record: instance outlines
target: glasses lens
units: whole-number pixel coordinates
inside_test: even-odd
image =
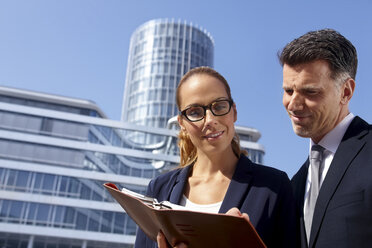
[[[186,110],[186,116],[189,120],[194,121],[202,119],[204,116],[204,111],[203,107],[195,106],[196,107],[192,107]]]
[[[211,109],[213,113],[213,114],[218,115],[223,115],[227,114],[230,110],[230,102],[226,100],[222,100],[224,101],[218,101],[212,104]]]

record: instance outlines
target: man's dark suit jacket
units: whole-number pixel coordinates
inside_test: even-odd
[[[303,219],[303,210],[305,186],[309,163],[308,159],[292,179],[292,185],[294,189],[298,210],[301,215],[300,223],[301,229],[301,248],[307,247],[316,248],[372,247],[372,131],[372,127],[359,117],[355,117],[348,128],[337,150],[320,190],[316,204],[312,224],[309,247],[307,244],[305,229]]]
[[[276,169],[260,165],[255,164],[243,155],[241,155],[219,212],[224,213],[233,207],[238,207],[240,211],[248,214],[253,225],[265,243],[269,247],[283,247],[287,248],[296,247],[296,233],[298,229],[293,194],[289,179],[285,173]],[[184,168],[174,170],[162,175],[151,181],[148,187],[147,195],[154,197],[161,201],[167,200],[173,203],[179,204],[186,186],[192,165]],[[135,245],[136,248],[150,248],[157,247],[157,243],[151,240],[139,229],[138,230]],[[245,247],[243,243],[241,247]]]

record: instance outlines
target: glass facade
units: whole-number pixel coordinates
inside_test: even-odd
[[[164,19],[158,19],[147,22],[139,27],[133,34],[131,38],[122,110],[122,121],[144,126],[166,128],[168,119],[178,114],[178,110],[175,101],[175,90],[182,76],[190,69],[199,66],[208,66],[213,67],[213,57],[214,45],[212,37],[205,31],[184,22]],[[134,134],[131,139],[136,142],[146,144],[152,144],[160,142],[159,137]]]
[[[0,86],[0,247],[132,247],[137,227],[101,185],[106,182],[113,182],[121,187],[126,187],[143,194],[150,179],[177,165],[176,131],[165,129],[146,130],[142,127],[106,119],[100,110],[91,102],[7,88]],[[140,146],[126,138],[134,133],[149,133],[165,140],[155,148]]]
[[[179,158],[178,149],[176,145],[178,128],[175,117],[170,120],[168,128],[148,128],[128,123],[106,119],[100,109],[91,102],[42,94],[27,91],[17,90],[17,96],[13,95],[15,89],[0,87],[0,247],[57,247],[66,248],[133,247],[137,227],[103,187],[102,183],[111,182],[143,194],[150,179],[178,165]],[[237,126],[236,131],[242,135],[242,146],[249,151],[250,158],[261,164],[265,149],[257,142],[260,136],[258,130]],[[160,142],[155,145],[145,146],[132,141],[131,137],[138,135],[155,135]]]

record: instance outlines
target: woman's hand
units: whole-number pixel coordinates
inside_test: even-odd
[[[241,213],[239,209],[235,207],[233,208],[232,208],[226,212],[227,215],[238,216],[238,217],[242,217],[248,221],[249,223],[249,220],[250,222],[249,217],[247,213]]]
[[[169,246],[165,237],[163,233],[160,231],[159,233],[158,231],[157,239],[158,247],[161,248],[168,248]],[[187,248],[187,245],[183,243],[180,243],[178,244],[173,248]]]

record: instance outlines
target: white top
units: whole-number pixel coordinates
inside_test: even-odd
[[[220,208],[222,204],[222,201],[220,202],[215,203],[211,204],[197,204],[192,202],[184,195],[183,195],[181,200],[180,205],[185,206],[188,210],[201,212],[210,213],[218,213]]]
[[[329,169],[334,156],[341,141],[347,129],[355,116],[351,113],[349,113],[337,126],[323,137],[318,144],[325,148],[323,155],[323,160],[321,165],[319,169],[320,176],[320,180],[319,189],[320,189],[323,182]],[[310,196],[309,193],[311,182],[311,169],[309,165],[307,179],[305,190],[305,194],[304,198],[305,202],[304,206],[305,206]],[[310,139],[309,157],[311,152],[311,148],[315,143]]]

